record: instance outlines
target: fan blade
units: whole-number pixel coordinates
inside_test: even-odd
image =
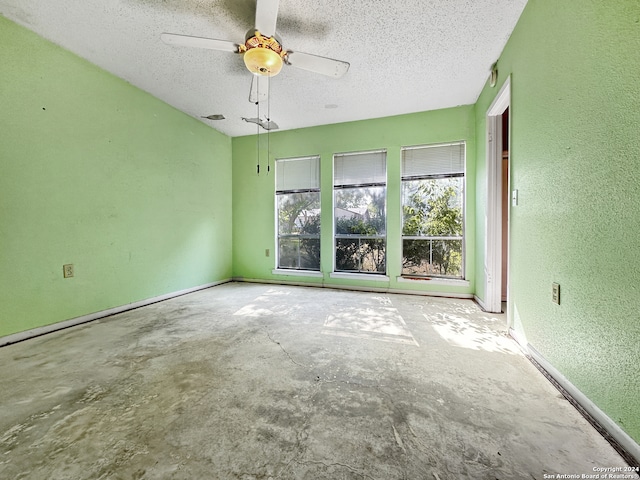
[[[265,101],[268,99],[269,83],[269,78],[270,77],[252,74],[252,80],[249,99],[250,102],[255,104],[256,103]]]
[[[271,37],[275,34],[279,3],[279,0],[257,0],[255,23],[255,27],[263,36]]]
[[[165,43],[171,45],[200,48],[224,51],[235,53],[238,53],[239,45],[229,41],[206,38],[167,33],[163,33],[161,36],[161,40]]]
[[[347,62],[341,61],[324,57],[298,52],[288,51],[286,57],[286,62],[290,65],[305,70],[333,77],[338,78],[342,77],[348,70],[351,65]]]

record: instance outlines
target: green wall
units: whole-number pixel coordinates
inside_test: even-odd
[[[452,293],[472,293],[474,287],[475,245],[475,122],[473,105],[450,109],[271,133],[268,142],[266,133],[260,136],[261,175],[256,173],[257,153],[256,135],[233,138],[233,233],[234,237],[233,260],[234,277],[252,279],[316,283]],[[457,141],[466,140],[467,156],[466,267],[466,274],[470,281],[466,286],[436,285],[427,281],[406,283],[398,283],[396,278],[401,272],[401,227],[400,154],[402,146]],[[388,178],[387,193],[387,265],[389,280],[382,281],[329,278],[333,267],[332,212],[332,155],[336,153],[369,150],[386,149]],[[275,214],[274,207],[275,177],[273,173],[274,158],[321,155],[321,262],[322,278],[314,278],[273,274],[275,266]],[[272,169],[270,175],[266,175],[267,145]],[[264,254],[267,248],[271,253],[269,257]]]
[[[519,190],[519,205],[511,210],[510,312],[519,333],[581,391],[636,440],[640,441],[640,164],[640,1],[611,2],[530,0],[498,63],[499,79],[497,88],[485,87],[476,105],[478,150],[477,178],[478,184],[477,290],[480,297],[484,244],[485,175],[485,114],[506,77],[511,74],[511,147],[512,185]],[[551,282],[561,284],[561,305],[551,303]]]
[[[0,16],[0,336],[29,329],[231,277],[231,139]],[[62,264],[75,264],[75,278],[63,279]]]

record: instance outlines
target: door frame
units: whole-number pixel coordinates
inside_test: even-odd
[[[487,200],[485,222],[485,292],[484,307],[488,312],[497,313],[501,312],[502,290],[502,228],[509,228],[509,221],[505,227],[502,223],[502,133],[501,116],[511,104],[511,79],[509,75],[486,113],[486,128],[487,132],[486,147]],[[509,134],[509,172],[511,153],[510,148],[511,134]],[[507,302],[509,302],[509,282],[507,288]],[[509,122],[511,123],[512,114],[510,108]],[[510,263],[510,255],[508,251],[507,263]],[[510,219],[510,208],[508,217]]]

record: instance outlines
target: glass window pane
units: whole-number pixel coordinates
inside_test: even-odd
[[[386,243],[384,238],[370,238],[362,236],[357,236],[354,238],[336,238],[336,271],[351,272],[376,273],[386,273]]]
[[[320,238],[313,238],[285,237],[279,239],[278,264],[278,268],[302,269],[309,270],[320,270]]]
[[[349,271],[358,272],[360,269],[359,239],[345,238],[338,238],[336,241],[335,255],[336,253],[336,271]]]
[[[336,234],[380,235],[384,235],[386,230],[386,187],[368,187],[366,188],[358,188],[340,189],[335,191],[335,206],[334,213]]]
[[[403,181],[402,186],[403,208],[403,235],[416,236],[420,235],[433,236],[463,236],[463,177],[458,177],[450,178]]]
[[[301,269],[314,270],[320,270],[320,237],[316,238],[302,238],[299,240],[300,244],[299,248],[300,250],[300,262],[299,266]]]
[[[278,234],[319,234],[320,230],[320,192],[310,192],[305,193],[281,194],[277,196],[278,208]]]
[[[386,258],[385,243],[384,239],[363,239],[361,242],[361,246],[360,250],[362,261],[362,271],[367,272],[385,273],[386,269]]]
[[[278,268],[298,268],[298,240],[294,238],[279,238],[278,264]]]
[[[277,194],[278,222],[278,268],[284,268],[314,270],[320,270],[320,192],[307,192],[303,193]]]
[[[408,239],[403,239],[403,265],[402,274],[407,275],[428,276],[432,275],[458,277],[462,276],[462,240],[451,240],[429,239],[422,240]]]

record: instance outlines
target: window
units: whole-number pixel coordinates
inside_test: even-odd
[[[402,153],[403,258],[402,267],[402,274],[406,276],[432,276],[456,278],[464,278],[464,236],[464,179],[465,143],[446,144],[403,148]]]
[[[320,271],[320,160],[318,156],[301,158],[281,159],[276,159],[276,193],[277,215],[277,266],[281,269],[314,270]]]
[[[386,273],[386,151],[375,151],[334,155],[334,193],[335,271],[340,272],[371,273],[382,274]]]

